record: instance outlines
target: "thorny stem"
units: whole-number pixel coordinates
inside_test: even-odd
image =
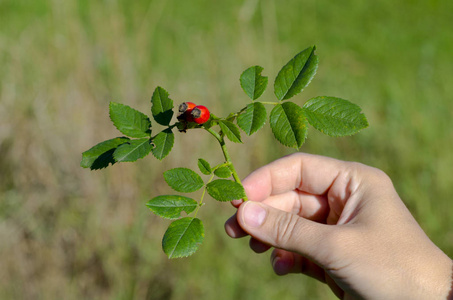
[[[228,151],[225,143],[223,134],[219,134],[210,128],[207,129],[207,131],[217,139],[220,145],[226,161],[229,165],[230,169],[231,169],[234,180],[238,183],[242,185],[242,183],[235,169]],[[243,201],[247,201],[248,200],[247,196],[243,197]]]

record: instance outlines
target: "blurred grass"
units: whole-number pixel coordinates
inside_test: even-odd
[[[167,89],[176,103],[191,99],[210,106],[218,116],[243,107],[246,97],[238,85],[238,77],[245,68],[257,64],[262,65],[271,82],[282,65],[299,51],[310,45],[317,44],[320,65],[317,75],[309,87],[295,99],[301,104],[312,96],[331,95],[349,99],[362,107],[370,122],[370,128],[353,137],[334,139],[326,137],[311,129],[303,151],[363,162],[381,168],[391,176],[400,195],[432,240],[453,257],[453,207],[451,200],[453,149],[453,84],[453,41],[451,37],[453,1],[326,1],[264,0],[226,1],[118,0],[102,1],[0,0],[0,194],[0,294],[3,299],[263,299],[334,299],[324,285],[298,275],[278,277],[273,274],[266,255],[255,255],[250,251],[246,240],[237,241],[227,238],[223,231],[223,222],[235,211],[230,206],[211,201],[201,212],[206,228],[206,241],[195,256],[182,260],[167,260],[160,248],[160,241],[168,222],[154,217],[144,206],[148,198],[169,191],[161,176],[164,170],[177,166],[195,167],[198,156],[221,162],[220,152],[207,135],[178,135],[172,153],[161,164],[149,156],[137,164],[120,164],[102,171],[90,172],[79,167],[82,152],[98,142],[119,135],[108,120],[108,101],[119,101],[146,112],[153,89],[159,84]],[[231,153],[241,176],[264,164],[292,151],[278,146],[267,127],[241,145],[231,144]],[[268,100],[272,99],[272,88],[263,95]]]

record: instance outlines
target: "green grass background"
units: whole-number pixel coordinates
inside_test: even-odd
[[[195,168],[199,156],[217,164],[223,159],[218,147],[208,134],[201,132],[177,135],[173,152],[160,163],[150,156],[134,164],[124,163],[95,173],[80,167],[81,153],[100,141],[120,135],[108,119],[108,101],[121,102],[149,113],[151,92],[159,85],[167,89],[175,102],[192,101],[210,106],[216,115],[224,116],[243,107],[247,100],[239,85],[238,77],[247,67],[260,64],[272,83],[279,69],[300,50],[316,43],[320,60],[318,73],[308,88],[293,100],[300,105],[313,96],[324,95],[342,97],[360,105],[369,119],[370,127],[356,136],[344,138],[329,138],[311,129],[302,151],[362,162],[382,169],[391,176],[400,195],[428,235],[449,255],[453,256],[452,152],[453,146],[453,35],[453,1],[431,0],[372,1],[266,0],[218,1],[128,0],[0,0],[0,296],[4,299],[335,299],[327,287],[301,275],[275,276],[270,266],[268,254],[256,255],[249,249],[247,240],[232,240],[224,234],[223,223],[235,211],[231,206],[210,200],[200,213],[206,227],[205,242],[193,257],[168,261],[161,249],[161,238],[169,222],[156,217],[143,205],[153,196],[171,192],[163,181],[162,171],[179,166]],[[293,151],[278,144],[267,127],[251,137],[244,137],[245,145],[229,144],[232,157],[242,178],[258,167]],[[262,100],[273,101],[271,83]]]

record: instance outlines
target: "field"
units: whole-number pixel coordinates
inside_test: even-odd
[[[164,87],[176,104],[185,101],[195,101],[210,106],[215,114],[222,116],[239,109],[248,101],[239,84],[239,74],[249,66],[261,65],[272,84],[280,67],[302,49],[315,44],[321,65],[311,85],[293,100],[301,105],[312,96],[329,95],[348,99],[362,107],[371,126],[354,137],[328,138],[311,128],[306,142],[300,150],[368,164],[382,169],[390,175],[401,197],[427,234],[440,248],[453,258],[453,153],[453,74],[452,1],[435,0],[427,1],[408,0],[396,1],[236,0],[232,1],[116,0],[91,1],[87,0],[0,0],[0,299],[336,299],[326,286],[302,275],[276,276],[270,267],[268,254],[256,255],[249,249],[247,240],[231,240],[224,232],[223,223],[235,211],[232,206],[211,200],[200,213],[206,227],[205,242],[194,256],[186,259],[168,260],[161,250],[161,238],[169,222],[153,215],[144,205],[150,198],[171,191],[162,178],[163,170],[181,166],[195,168],[199,156],[218,163],[222,158],[217,145],[208,134],[177,134],[173,152],[160,163],[150,155],[136,164],[122,163],[101,171],[89,171],[80,167],[81,153],[100,141],[121,135],[111,124],[108,115],[108,102],[117,101],[149,113],[151,95],[157,85]],[[267,126],[253,137],[244,137],[245,145],[229,144],[231,155],[241,177],[262,165],[294,151],[278,145]],[[271,83],[263,101],[274,99]]]

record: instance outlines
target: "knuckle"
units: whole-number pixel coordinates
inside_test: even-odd
[[[375,176],[376,176],[383,182],[389,185],[393,185],[392,181],[389,175],[382,170],[375,168],[373,168],[375,172]]]
[[[367,174],[371,176],[375,176],[375,177],[385,181],[390,181],[390,177],[383,171],[380,169],[366,165],[356,162],[355,163],[354,161],[353,166],[358,172],[361,172]]]
[[[347,170],[351,178],[367,178],[371,182],[378,182],[386,186],[392,186],[393,184],[391,179],[385,172],[380,169],[356,162],[348,162]]]

